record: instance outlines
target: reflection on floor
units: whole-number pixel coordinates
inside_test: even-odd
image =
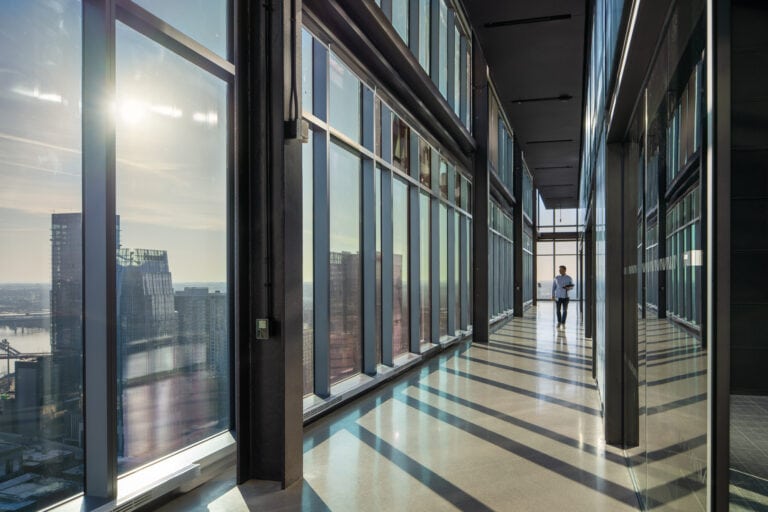
[[[768,510],[768,428],[766,420],[768,416],[768,396],[731,395],[730,495],[730,511],[753,511]]]
[[[405,510],[624,511],[637,510],[637,500],[621,451],[604,445],[599,399],[590,369],[591,346],[578,326],[575,306],[565,330],[556,330],[551,303],[541,303],[522,319],[515,319],[496,331],[488,344],[465,345],[444,353],[410,374],[310,426],[304,434],[304,481],[280,493],[263,483],[234,487],[231,473],[165,506],[163,511],[187,510]]]

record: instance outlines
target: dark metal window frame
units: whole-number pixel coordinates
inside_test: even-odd
[[[228,282],[232,285],[234,276],[233,239],[235,192],[232,175],[235,165],[234,112],[234,85],[235,81],[233,16],[237,0],[228,2],[228,59],[223,58],[144,9],[127,0],[83,0],[82,116],[83,192],[83,295],[84,369],[83,396],[85,443],[84,495],[86,499],[100,502],[115,499],[118,489],[117,442],[116,257],[116,161],[114,120],[105,114],[116,90],[116,25],[118,21],[205,71],[227,82],[227,218],[227,248]],[[230,329],[229,348],[231,365],[233,356],[237,325],[234,321],[235,294],[229,293]],[[230,404],[234,404],[234,379],[230,380]],[[231,406],[230,427],[234,427],[234,406]]]

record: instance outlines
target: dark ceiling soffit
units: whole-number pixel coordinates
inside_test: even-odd
[[[651,63],[658,50],[658,46],[661,40],[660,36],[671,8],[674,3],[667,0],[649,0],[639,3],[632,41],[624,41],[619,60],[627,50],[626,62],[632,62],[632,66],[625,66],[621,80],[616,84],[609,102],[607,115],[611,115],[611,108],[616,105],[612,116],[608,121],[608,126],[606,142],[621,142],[626,139],[632,118],[640,103],[640,94],[648,78]],[[620,73],[620,59],[615,72]],[[632,14],[628,12],[624,14],[628,17]]]
[[[568,20],[572,18],[572,14],[568,13],[566,14],[562,14],[538,17],[514,19],[510,20],[505,20],[485,23],[484,28],[500,28],[504,27],[528,24],[552,22],[555,21]]]
[[[472,168],[471,154],[475,151],[475,141],[466,129],[407,47],[402,44],[399,36],[375,3],[356,0],[304,0],[304,5],[349,48],[354,49],[356,56],[402,104],[439,142],[457,158],[459,164],[468,169]]]

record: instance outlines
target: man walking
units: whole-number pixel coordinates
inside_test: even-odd
[[[559,275],[555,276],[552,289],[552,299],[556,301],[558,328],[564,328],[566,320],[568,303],[569,302],[568,293],[574,286],[572,278],[566,274],[566,267],[562,264],[559,268]]]

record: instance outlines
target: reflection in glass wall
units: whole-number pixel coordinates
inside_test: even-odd
[[[638,265],[638,318],[639,444],[627,452],[645,506],[660,510],[706,510],[707,452],[707,351],[701,328],[702,282],[701,206],[703,173],[701,136],[697,134],[703,129],[704,117],[697,106],[704,98],[703,82],[695,77],[703,72],[705,32],[704,0],[685,0],[677,3],[672,12],[669,30],[662,35],[662,50],[653,64],[645,95],[647,117],[638,114],[632,125],[632,141],[637,150],[626,157],[637,163],[638,213],[637,245]]]
[[[330,228],[330,364],[331,384],[336,383],[361,371],[361,299],[362,295],[360,279],[361,268],[360,255],[360,180],[361,162],[360,157],[332,142],[330,150],[329,184]]]
[[[314,262],[313,251],[314,243],[313,239],[314,231],[313,198],[313,174],[314,170],[313,153],[313,143],[314,135],[311,131],[308,142],[302,145],[302,284],[303,338],[303,390],[305,395],[313,393],[314,387],[314,285],[313,268]]]
[[[408,192],[408,185],[402,180],[393,178],[392,192],[393,202],[392,206],[393,218],[393,253],[392,257],[393,273],[393,353],[394,357],[409,351],[409,326],[408,267],[409,244],[408,227],[409,213]]]
[[[423,192],[419,194],[420,206],[420,289],[421,296],[420,333],[420,338],[422,342],[432,342],[431,323],[431,253],[430,249],[431,227],[431,201],[429,195]]]
[[[0,248],[0,341],[5,359],[0,365],[0,439],[4,458],[0,473],[0,508],[12,510],[21,503],[36,511],[83,490],[82,395],[82,356],[81,121],[81,5],[79,1],[41,2],[0,2],[0,156]]]
[[[119,246],[117,257],[118,427],[118,461],[121,473],[229,428],[229,388],[227,256],[227,84],[119,23],[116,40],[117,58],[116,140],[117,144],[117,211],[120,217]],[[174,411],[173,415],[157,414],[157,410]]]

